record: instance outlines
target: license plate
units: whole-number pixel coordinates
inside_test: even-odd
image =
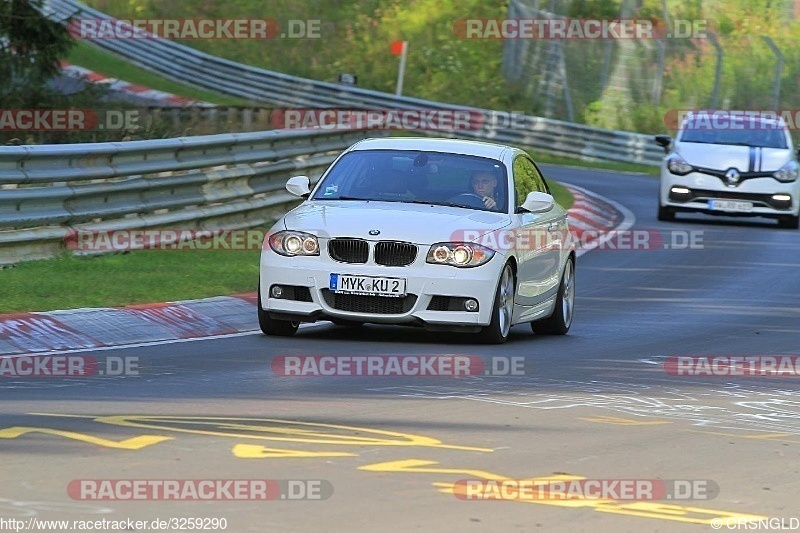
[[[712,210],[726,211],[741,212],[751,212],[753,208],[753,203],[751,202],[728,200],[709,200],[709,208]]]
[[[391,297],[402,297],[406,295],[406,280],[401,278],[396,278],[378,277],[354,275],[330,274],[330,289],[336,293]]]

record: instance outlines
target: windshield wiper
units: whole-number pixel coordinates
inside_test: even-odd
[[[470,209],[479,209],[473,206],[455,203],[445,202],[440,202],[435,204],[436,205],[446,206],[451,207],[458,207]]]
[[[321,200],[340,200],[361,201],[372,201],[372,199],[368,198],[357,197],[345,196],[341,196],[337,197],[326,197],[316,198],[314,199]]]
[[[443,205],[441,204],[433,201],[417,200],[407,200],[406,203],[420,204],[425,205]]]
[[[719,143],[722,144],[740,146],[745,146],[757,148],[761,148],[786,149],[785,147],[778,147],[767,145],[763,145],[747,143]]]
[[[478,209],[473,206],[455,203],[430,201],[418,200],[387,199],[367,198],[344,196],[339,197],[331,198],[314,198],[317,200],[339,200],[362,201],[369,201],[393,203],[405,203],[440,206],[455,207],[470,209]]]

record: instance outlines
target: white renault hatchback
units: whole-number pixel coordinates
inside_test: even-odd
[[[798,228],[800,208],[800,186],[797,153],[793,147],[790,133],[784,121],[757,116],[741,118],[728,111],[725,120],[719,120],[710,112],[696,112],[685,116],[673,144],[671,137],[664,135],[656,136],[655,140],[667,153],[661,168],[658,220],[666,221],[673,220],[676,212],[701,212],[713,215],[738,216],[759,216],[777,219],[781,227]]]
[[[306,200],[278,221],[266,237],[261,259],[258,312],[259,325],[266,335],[293,335],[301,322],[327,320],[343,325],[374,323],[422,326],[428,329],[479,333],[485,342],[504,343],[513,324],[528,322],[536,333],[566,334],[573,317],[575,258],[565,210],[555,202],[537,166],[523,150],[497,144],[447,139],[385,138],[359,141],[338,157],[312,189],[308,176],[290,178],[286,189]]]

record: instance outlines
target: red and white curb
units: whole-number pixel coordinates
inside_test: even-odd
[[[635,223],[635,217],[632,212],[621,204],[578,186],[564,184],[574,197],[574,202],[568,211],[568,219],[571,233],[575,236],[575,242],[580,244],[575,253],[580,256],[589,251],[599,247],[614,237],[614,233],[628,230]]]
[[[255,317],[256,293],[241,295],[175,302],[138,305],[115,308],[94,308],[0,315],[0,354],[57,353],[87,350],[124,345],[157,343],[169,340],[182,340],[229,335],[256,329]]]
[[[161,104],[165,107],[184,107],[193,106],[210,107],[212,104],[162,91],[155,90],[150,88],[103,75],[82,67],[61,61],[62,73],[66,76],[85,81],[89,83],[106,85],[111,90],[144,99]]]
[[[187,341],[199,339],[250,334],[258,329],[256,315],[257,293],[239,295],[174,302],[149,304],[114,308],[95,308],[0,315],[0,355],[36,354],[41,355],[110,349],[114,347],[134,347]],[[568,211],[571,227],[575,233],[592,231],[597,239],[583,239],[589,241],[576,253],[583,254],[601,242],[604,234],[612,230],[628,229],[633,223],[633,215],[623,206],[581,188],[569,185],[576,202]]]

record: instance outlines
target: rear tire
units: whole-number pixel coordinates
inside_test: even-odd
[[[267,312],[263,309],[261,301],[261,291],[259,283],[258,294],[258,320],[260,329],[265,335],[276,336],[293,336],[296,332],[299,326],[299,321],[289,321],[272,319]]]
[[[571,256],[566,263],[558,293],[553,313],[549,318],[531,322],[531,327],[535,334],[550,335],[565,335],[570,329],[573,317],[574,307],[575,285],[575,275],[574,260]]]
[[[663,206],[659,205],[657,219],[660,221],[665,221],[667,222],[675,220],[675,211],[673,207]]]
[[[513,309],[515,295],[516,283],[511,265],[507,263],[504,267],[498,282],[492,313],[490,325],[483,328],[479,335],[483,342],[489,344],[501,344],[507,341],[510,331]]]
[[[783,228],[792,229],[800,229],[800,216],[785,216],[780,218],[779,219],[779,226]]]

